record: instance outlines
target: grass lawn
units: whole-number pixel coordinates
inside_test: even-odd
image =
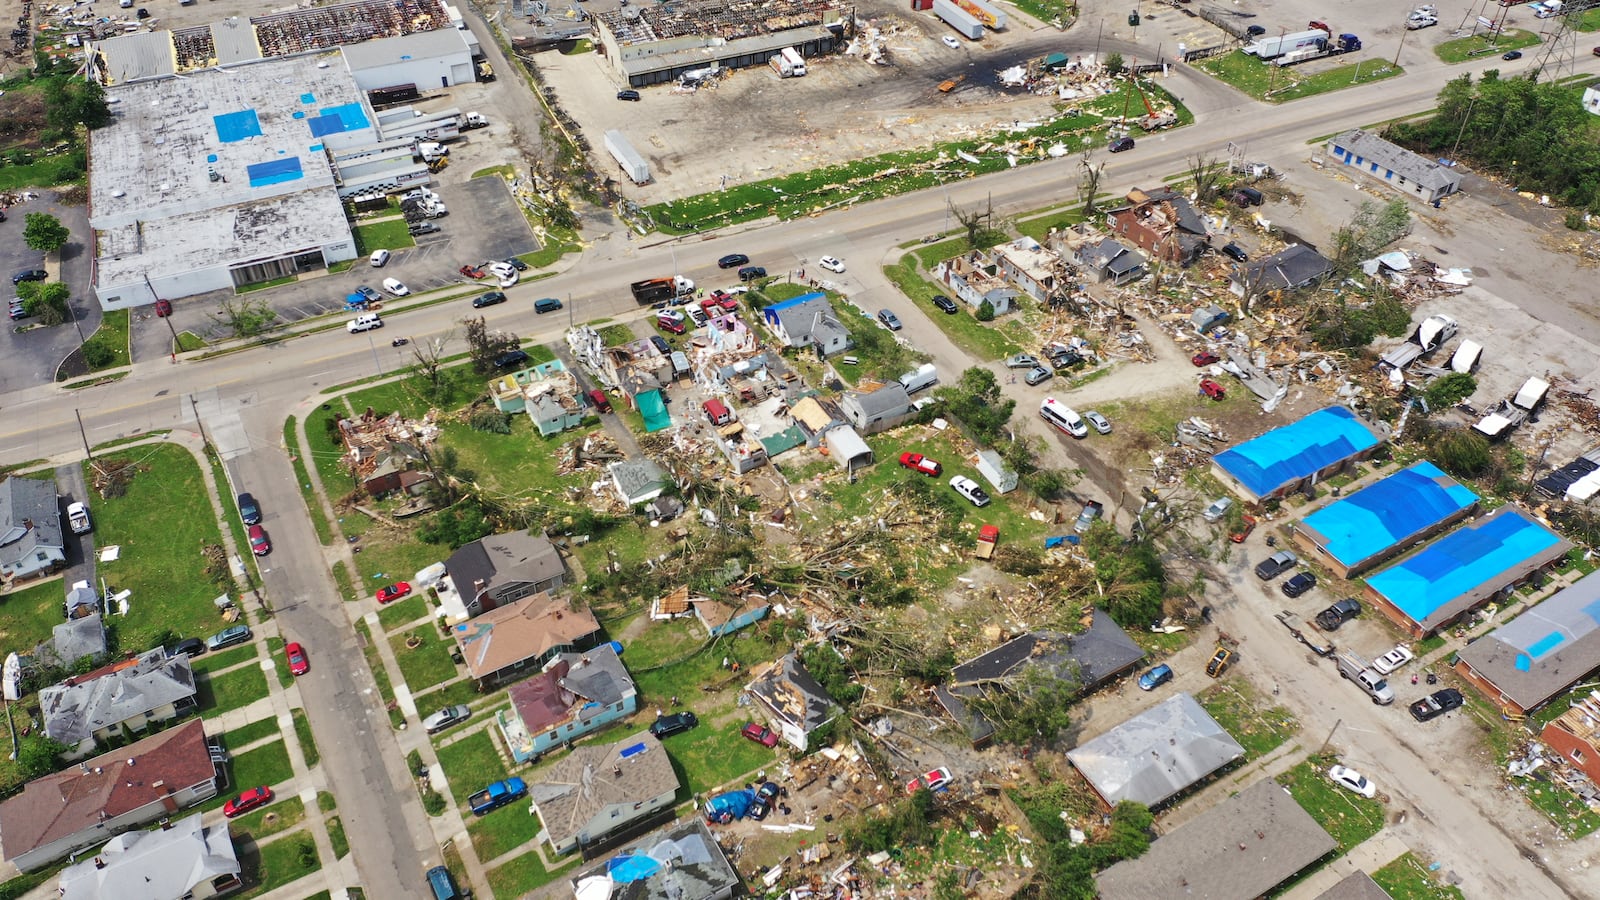
[[[1573,793],[1564,787],[1536,777],[1532,782],[1525,785],[1524,793],[1530,803],[1549,818],[1565,836],[1574,840],[1588,835],[1600,828],[1600,815],[1591,810]]]
[[[691,795],[705,793],[755,770],[774,767],[778,758],[776,752],[743,737],[738,733],[748,719],[736,715],[724,724],[716,725],[703,720],[700,727],[666,738],[663,743],[674,763],[680,778]]]
[[[200,552],[202,545],[221,545],[221,531],[205,495],[200,470],[193,456],[185,448],[170,444],[137,447],[101,460],[124,460],[137,463],[123,496],[93,501],[97,547],[121,545],[120,559],[98,565],[98,572],[114,590],[131,590],[129,615],[117,618],[117,650],[142,650],[161,644],[167,637],[212,635],[223,627],[210,601],[224,590],[211,580]],[[85,477],[93,484],[92,467],[85,463]]]
[[[1403,74],[1403,69],[1385,61],[1368,59],[1312,74],[1298,67],[1278,67],[1237,50],[1228,54],[1200,61],[1194,65],[1207,73],[1257,99],[1272,102],[1284,102],[1372,81],[1395,77]]]
[[[304,710],[299,708],[293,708],[292,715],[295,732],[305,758],[306,766],[311,767],[316,766],[320,760],[320,755],[310,726]]]
[[[258,840],[267,836],[288,830],[305,819],[305,810],[303,802],[298,796],[278,799],[267,807],[250,814],[228,821],[229,832],[237,839],[247,836]]]
[[[231,764],[232,778],[231,797],[259,785],[273,785],[288,781],[294,774],[285,743],[276,741],[235,756]],[[222,799],[229,799],[226,794]]]
[[[270,717],[252,722],[231,731],[225,732],[225,746],[235,749],[244,747],[259,740],[269,737],[281,737],[281,730],[275,717]]]
[[[491,860],[520,846],[532,843],[542,829],[540,819],[529,812],[529,805],[523,801],[494,811],[483,817],[468,817],[467,829],[478,857],[484,861]]]
[[[286,642],[282,637],[272,636],[266,640],[268,656],[275,664],[273,668],[281,689],[287,689],[293,682],[293,676],[288,669],[284,652]]]
[[[307,833],[277,840],[260,847],[253,842],[245,842],[237,849],[244,881],[250,888],[236,896],[243,900],[269,892],[319,870],[321,865],[312,837]]]
[[[1260,759],[1298,733],[1299,724],[1291,712],[1281,706],[1269,706],[1248,682],[1236,679],[1219,683],[1201,693],[1197,699],[1207,711],[1245,750],[1247,760]]]
[[[457,674],[455,665],[449,656],[453,642],[440,637],[436,627],[428,623],[401,634],[397,634],[390,638],[390,644],[406,684],[413,690],[421,690],[445,682]],[[406,646],[407,635],[415,634],[423,638],[423,644],[414,650]]]
[[[211,717],[246,706],[269,695],[270,688],[264,672],[258,666],[247,666],[214,677],[209,675],[196,679],[198,692],[197,701],[204,716]]]
[[[511,434],[477,431],[462,423],[443,423],[440,432],[440,445],[454,448],[463,467],[475,473],[482,484],[493,492],[523,496],[533,493],[560,493],[565,485],[586,485],[595,477],[592,472],[563,476],[557,476],[558,448],[570,442],[579,440],[604,429],[599,425],[578,428],[547,437],[539,435],[528,416],[519,414],[513,418]]]
[[[91,371],[100,371],[129,365],[131,361],[129,346],[130,316],[128,310],[107,310],[103,316],[101,326],[85,341],[85,362],[91,357],[92,352],[88,349],[92,346],[104,347],[110,354],[105,364],[91,367]]]
[[[547,884],[570,872],[565,868],[552,872],[546,870],[538,853],[528,852],[509,861],[503,865],[487,873],[493,897],[519,897]]]
[[[1487,55],[1497,55],[1513,49],[1525,48],[1540,43],[1538,35],[1522,29],[1512,29],[1499,35],[1481,34],[1448,41],[1435,46],[1434,51],[1441,60],[1448,63],[1458,63],[1480,58]]]
[[[506,778],[508,771],[497,751],[488,731],[480,731],[438,748],[437,755],[450,783],[452,792],[458,804],[464,805],[471,794],[496,781]]]
[[[285,421],[283,440],[291,458],[296,480],[320,543],[325,546],[331,544],[331,532],[322,513],[321,508],[313,491],[304,458],[304,452],[300,445],[296,435],[296,418],[292,415]]]
[[[1458,887],[1439,883],[1413,853],[1407,853],[1370,874],[1374,881],[1388,893],[1392,900],[1463,900],[1464,895]]]
[[[568,253],[581,251],[583,246],[580,236],[575,230],[545,225],[541,237],[541,246],[539,250],[518,257],[532,268],[537,269],[548,267]],[[536,229],[540,227],[541,221],[525,210],[525,215]]]
[[[395,703],[393,689],[387,672],[368,626],[364,620],[357,620],[354,625],[361,643],[365,660],[377,686],[380,696],[386,707],[393,727],[398,729],[404,722],[404,716]]]
[[[85,174],[82,164],[74,152],[44,157],[26,165],[10,165],[0,166],[0,191],[19,191],[25,188],[47,187],[82,181]]]
[[[441,707],[453,705],[468,705],[483,698],[483,693],[478,690],[476,683],[471,678],[448,683],[443,686],[420,693],[414,694],[414,699],[420,711],[425,715]]]
[[[380,624],[384,631],[388,632],[408,623],[415,621],[425,616],[429,609],[425,595],[421,593],[414,593],[409,597],[380,607],[378,614]]]
[[[1591,31],[1600,30],[1600,7],[1596,7],[1588,10],[1582,13],[1575,28],[1580,31]]]
[[[390,219],[357,225],[352,228],[357,244],[357,251],[360,256],[367,256],[379,249],[388,249],[393,250],[415,246],[415,242],[408,230],[408,224],[402,216]]]
[[[1082,206],[1075,203],[1067,207],[1058,209],[1017,223],[1017,232],[1043,243],[1052,229],[1060,230],[1083,221]]]
[[[341,859],[349,853],[349,842],[339,816],[333,816],[326,821],[325,825],[327,829],[330,842],[336,859]]]
[[[1295,799],[1337,842],[1337,853],[1344,853],[1377,833],[1383,827],[1385,820],[1384,804],[1376,799],[1369,800],[1335,784],[1326,777],[1325,770],[1336,761],[1330,757],[1308,759],[1278,776],[1277,781],[1284,786]]]
[[[63,579],[51,579],[0,596],[0,636],[6,645],[20,652],[53,638],[53,627],[63,621],[62,617],[66,586]],[[97,508],[91,514],[99,512]]]

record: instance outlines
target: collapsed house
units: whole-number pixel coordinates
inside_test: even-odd
[[[1196,261],[1207,246],[1208,233],[1203,219],[1184,196],[1163,188],[1147,192],[1137,189],[1130,190],[1125,198],[1128,204],[1106,212],[1107,227],[1118,236],[1131,242],[1150,257],[1169,264],[1187,267]]]
[[[1146,273],[1146,259],[1138,251],[1090,226],[1080,223],[1054,233],[1049,240],[1055,250],[1069,259],[1085,273],[1100,282],[1107,282],[1119,286],[1139,279]]]
[[[956,257],[939,262],[932,273],[936,282],[947,287],[955,297],[976,312],[987,302],[996,316],[1013,311],[1013,301],[1020,292],[1008,282],[998,263],[983,250],[975,249]]]
[[[437,438],[438,428],[431,422],[431,415],[420,422],[407,420],[397,412],[378,417],[369,407],[360,417],[336,419],[340,438],[346,449],[345,460],[355,480],[368,495],[376,497],[401,489],[413,492],[432,476],[418,471],[426,465],[426,448]]]
[[[496,408],[505,413],[526,413],[541,436],[548,436],[578,426],[587,413],[580,398],[581,389],[574,375],[558,359],[492,379],[489,383],[489,393]]]
[[[839,710],[825,690],[809,673],[793,652],[763,668],[745,688],[746,693],[766,715],[784,741],[803,752],[809,751],[810,736],[837,716]]]

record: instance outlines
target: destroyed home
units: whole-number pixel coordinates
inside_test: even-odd
[[[1365,130],[1356,129],[1334,136],[1326,145],[1330,154],[1349,169],[1353,169],[1398,191],[1421,198],[1425,202],[1436,204],[1445,197],[1458,191],[1464,175],[1455,168],[1442,165],[1437,161],[1418,155]]]
[[[50,573],[66,565],[65,548],[59,500],[54,479],[38,479],[10,476],[0,483],[0,574],[6,581],[19,581]]]
[[[737,312],[727,311],[707,315],[704,325],[694,332],[692,340],[695,352],[696,379],[704,384],[713,383],[719,377],[725,380],[730,374],[742,374],[755,368],[781,365],[774,355],[762,350],[759,338]],[[722,371],[729,366],[735,367],[732,373]],[[740,368],[739,362],[748,362],[748,367]],[[710,307],[715,311],[721,307]]]
[[[847,424],[847,420],[839,406],[831,399],[813,395],[801,398],[791,405],[789,416],[809,447],[821,446],[824,437],[829,430]]]
[[[767,597],[752,591],[746,591],[728,600],[703,597],[689,598],[688,604],[710,638],[727,636],[764,618],[770,610],[771,605]]]
[[[368,495],[376,497],[401,489],[403,473],[426,467],[426,448],[437,438],[438,428],[431,421],[431,416],[419,422],[406,420],[399,412],[379,417],[370,407],[361,416],[352,418],[340,417],[336,421],[341,440],[346,449],[345,460],[357,482]]]
[[[1505,624],[1459,650],[1454,670],[1508,716],[1523,717],[1600,669],[1600,573],[1591,573],[1532,607]]]
[[[485,687],[492,687],[531,670],[537,670],[559,654],[580,652],[596,645],[600,639],[600,625],[590,610],[574,608],[568,598],[541,593],[490,610],[471,620],[453,625],[450,630],[470,676]]]
[[[1165,897],[1262,897],[1303,869],[1337,849],[1337,843],[1281,785],[1268,777],[1232,796],[1174,830],[1157,838],[1143,855],[1116,863],[1095,876],[1101,900],[1148,900]]]
[[[1185,197],[1168,189],[1163,188],[1146,192],[1139,189],[1130,190],[1126,196],[1127,205],[1110,210],[1106,213],[1108,229],[1140,249],[1149,257],[1168,264],[1186,267],[1194,263],[1207,246],[1208,233],[1203,219]]]
[[[840,710],[829,696],[804,667],[795,653],[789,653],[758,672],[745,688],[746,694],[752,698],[783,740],[802,752],[812,749],[809,742],[812,733],[833,720]]]
[[[851,426],[862,436],[877,434],[899,426],[912,418],[916,414],[904,385],[897,381],[891,381],[867,392],[857,391],[848,392],[839,399],[838,406]]]
[[[594,46],[631,88],[673,81],[705,68],[736,68],[765,64],[770,57],[789,47],[807,58],[833,52],[844,40],[844,10],[832,0],[819,4],[794,0],[778,0],[757,4],[727,4],[703,0],[669,6],[614,10],[591,17]]]
[[[630,507],[649,502],[659,497],[670,484],[667,474],[658,464],[648,459],[627,459],[610,463],[607,467],[613,488],[623,503]]]
[[[563,854],[601,842],[608,837],[665,813],[667,819],[680,784],[671,759],[658,739],[645,730],[609,744],[584,744],[546,769],[539,780],[529,785],[529,797],[542,826],[545,839],[554,853]]]
[[[598,897],[607,900],[730,900],[741,887],[740,877],[701,816],[692,814],[638,838],[592,865],[577,872],[568,882],[577,897],[586,900]]]
[[[1332,271],[1332,263],[1306,244],[1293,244],[1275,254],[1232,267],[1230,275],[1230,292],[1241,299],[1248,293],[1297,290],[1318,282]]]
[[[1252,506],[1267,500],[1284,496],[1337,474],[1353,463],[1370,456],[1384,441],[1376,429],[1347,407],[1329,406],[1215,454],[1211,470],[1228,488]]]
[[[97,845],[121,831],[141,827],[217,795],[217,774],[201,719],[194,720],[55,773],[27,782],[21,792],[0,803],[0,825],[6,859],[25,871],[35,871],[80,850]]]
[[[196,813],[153,830],[126,832],[113,838],[91,858],[63,869],[58,880],[60,900],[100,900],[104,898],[180,898],[198,900],[223,895],[243,888],[242,871],[229,827],[220,823],[209,828],[203,825],[203,814]]]
[[[814,291],[765,307],[762,311],[763,320],[776,339],[785,347],[814,350],[821,359],[848,351],[854,344],[848,332],[824,294]]]
[[[955,298],[964,303],[975,313],[987,302],[996,316],[1012,312],[1014,299],[1020,293],[1005,279],[998,264],[983,250],[974,249],[956,257],[939,262],[931,273],[935,282],[946,287]]]
[[[518,531],[487,536],[462,546],[445,561],[446,578],[451,584],[450,591],[460,598],[467,616],[476,616],[534,594],[558,591],[565,583],[568,571],[559,551],[547,536],[526,531]]]
[[[87,581],[78,581],[67,591],[64,603],[64,614],[66,619],[71,620],[80,618],[99,613],[101,599],[97,591],[91,587]]]
[[[559,747],[636,713],[639,706],[634,682],[611,644],[600,644],[582,653],[570,652],[557,655],[540,674],[516,683],[508,690],[512,708],[499,712],[494,720],[517,763],[534,761]]]
[[[692,614],[691,600],[704,598],[691,598],[688,585],[681,585],[672,591],[658,596],[651,603],[650,618],[655,621],[670,621],[674,619],[686,617]]]
[[[549,436],[580,425],[587,413],[580,396],[581,392],[578,382],[559,359],[492,379],[489,383],[489,393],[496,408],[505,413],[526,413],[541,436]]]
[[[1154,808],[1244,756],[1243,747],[1216,722],[1190,693],[1179,693],[1067,752],[1069,759],[1109,808],[1128,799]]]
[[[1001,276],[1040,303],[1047,303],[1058,294],[1060,288],[1072,275],[1071,267],[1056,253],[1043,247],[1031,237],[1023,236],[1013,241],[995,246],[990,252]]]
[[[1593,784],[1600,785],[1600,691],[1590,690],[1586,696],[1573,699],[1571,707],[1545,725],[1538,738],[1565,761],[1583,773]]]
[[[180,654],[169,658],[163,648],[156,647],[131,659],[121,661],[42,689],[38,694],[46,735],[70,748],[62,757],[68,760],[82,759],[98,745],[121,737],[124,732],[141,733],[153,726],[160,726],[196,709],[196,686],[188,655]]]
[[[743,421],[736,420],[715,428],[717,447],[733,469],[734,473],[742,475],[764,465],[769,461],[766,449],[761,442],[748,432]]]
[[[784,393],[790,383],[798,382],[798,377],[774,351],[764,349],[754,352],[742,349],[722,350],[712,346],[700,346],[698,337],[694,370],[696,382],[714,392],[723,392],[736,396],[744,403],[757,403],[766,398]]]
[[[1052,234],[1050,241],[1052,248],[1079,267],[1084,273],[1099,282],[1109,282],[1118,286],[1137,280],[1145,274],[1145,259],[1138,251],[1084,223],[1079,223]]]

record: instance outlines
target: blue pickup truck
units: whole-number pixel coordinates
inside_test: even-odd
[[[508,804],[527,795],[527,786],[521,778],[514,777],[493,783],[486,788],[469,796],[469,805],[474,815],[482,816],[500,807]]]

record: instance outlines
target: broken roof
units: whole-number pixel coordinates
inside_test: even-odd
[[[953,668],[951,684],[970,685],[1005,679],[1019,674],[1027,664],[1045,665],[1058,677],[1074,681],[1084,690],[1091,689],[1123,672],[1144,658],[1146,653],[1105,612],[1096,609],[1090,626],[1083,632],[1074,636],[1052,631],[1030,632]]]
[[[776,714],[809,733],[834,718],[835,708],[829,695],[804,667],[795,653],[790,653],[770,665],[747,685],[746,690],[759,699]]]
[[[529,785],[529,796],[553,846],[562,846],[583,835],[595,818],[613,806],[633,806],[640,802],[678,791],[679,781],[670,758],[656,737],[645,730],[611,744],[586,743],[578,746],[547,769],[540,780]]]
[[[1332,269],[1332,263],[1306,244],[1293,244],[1275,254],[1235,267],[1232,280],[1239,283],[1254,283],[1264,290],[1297,288],[1307,285],[1328,274]]]
[[[539,593],[489,611],[477,617],[452,627],[452,633],[462,650],[464,662],[473,678],[487,677],[504,668],[527,659],[539,658],[560,647],[575,645],[584,639],[599,632],[601,626],[588,609],[574,609],[569,600]]]
[[[1110,806],[1129,799],[1153,807],[1198,782],[1229,763],[1243,757],[1244,749],[1187,693],[1180,693],[1068,752],[1069,759]]]
[[[163,648],[157,647],[131,660],[117,663],[42,689],[39,695],[45,730],[50,737],[72,747],[91,737],[96,730],[110,727],[170,704],[176,704],[194,697],[196,689],[189,658],[184,654],[168,658]]]
[[[702,597],[698,597],[689,601],[697,618],[710,630],[714,630],[724,625],[734,618],[749,611],[769,607],[770,603],[769,598],[754,592],[747,592],[731,601]]]
[[[790,415],[801,429],[811,435],[821,434],[831,427],[846,421],[842,413],[831,399],[814,396],[807,396],[794,403],[790,410]]]
[[[739,885],[740,879],[700,815],[684,818],[643,836],[573,876],[571,884],[578,899],[603,898],[610,900],[710,900],[730,896]]]
[[[1260,896],[1338,847],[1335,841],[1276,781],[1265,778],[1153,842],[1144,855],[1115,864],[1095,877],[1101,900],[1150,900],[1154,898],[1185,897],[1194,900],[1231,900]]]
[[[1459,652],[1459,659],[1525,711],[1536,708],[1600,666],[1600,571],[1580,579]]]

